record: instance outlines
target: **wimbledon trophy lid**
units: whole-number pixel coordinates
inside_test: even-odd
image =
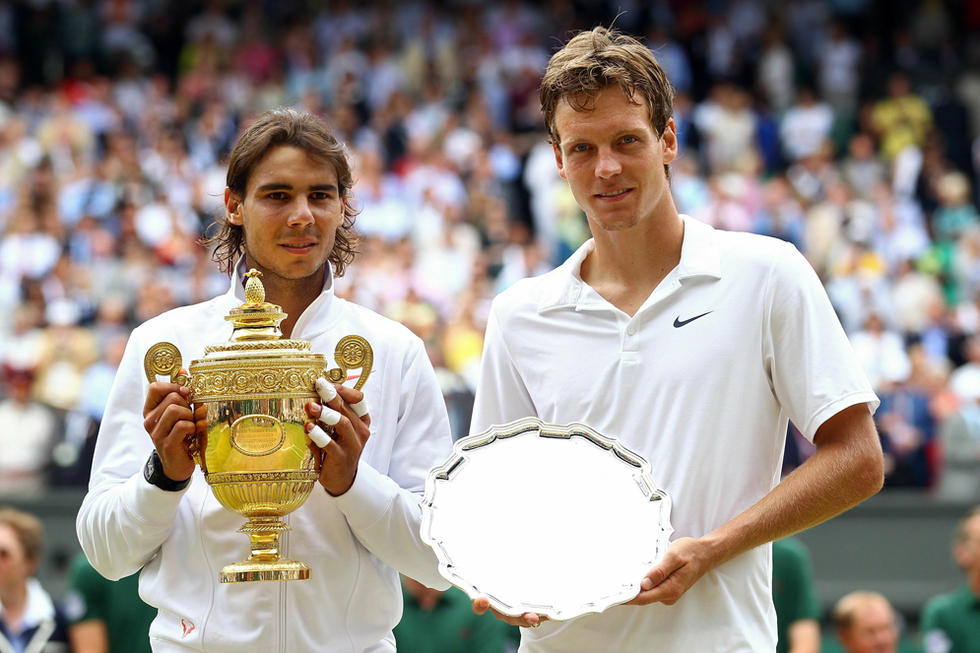
[[[253,268],[246,273],[245,302],[229,312],[225,319],[235,325],[229,341],[206,346],[204,358],[192,361],[190,368],[191,375],[190,384],[196,401],[208,401],[245,399],[263,396],[267,398],[316,397],[315,380],[326,373],[326,359],[322,354],[311,352],[311,342],[299,339],[283,339],[279,325],[287,316],[280,306],[265,301],[265,289],[259,278],[261,273]]]

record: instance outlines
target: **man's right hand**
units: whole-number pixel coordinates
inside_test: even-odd
[[[194,434],[197,427],[194,413],[188,400],[190,389],[175,383],[158,381],[150,384],[143,412],[145,429],[152,439],[163,466],[163,471],[167,478],[178,482],[188,479],[193,473],[195,465],[188,450],[188,438]]]
[[[498,620],[503,621],[511,625],[528,628],[536,628],[544,621],[549,619],[545,616],[539,615],[535,613],[527,612],[517,617],[505,615],[490,607],[490,603],[488,599],[484,597],[480,597],[472,602],[472,609],[475,614],[480,615],[485,613],[489,610]]]

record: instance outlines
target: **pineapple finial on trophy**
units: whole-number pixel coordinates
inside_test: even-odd
[[[234,323],[235,328],[230,341],[237,342],[249,340],[278,340],[282,334],[278,326],[288,315],[282,311],[280,306],[266,302],[265,290],[260,278],[261,272],[252,267],[245,275],[246,279],[245,289],[246,301],[227,315],[225,319]]]
[[[244,275],[247,279],[245,289],[246,302],[249,304],[260,304],[265,302],[265,293],[264,286],[259,279],[263,274],[254,268],[252,268]]]

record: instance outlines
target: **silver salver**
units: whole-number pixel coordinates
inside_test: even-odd
[[[643,575],[663,557],[673,530],[670,524],[671,498],[652,480],[649,462],[619,442],[583,424],[552,425],[535,418],[526,418],[457,440],[449,460],[429,472],[422,504],[422,538],[438,555],[440,574],[474,599],[484,595],[496,611],[513,616],[532,611],[554,620],[569,620],[631,600],[639,593]]]

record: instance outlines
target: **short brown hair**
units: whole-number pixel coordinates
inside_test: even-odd
[[[672,114],[674,90],[650,49],[637,40],[614,29],[598,27],[576,35],[560,50],[552,56],[542,81],[540,93],[541,105],[550,141],[560,146],[560,138],[555,125],[555,113],[560,102],[565,101],[576,111],[589,110],[600,92],[609,85],[617,84],[629,98],[639,95],[646,103],[652,125],[658,137],[662,135]],[[665,173],[669,176],[669,168],[665,163]]]
[[[353,228],[357,212],[351,200],[350,191],[353,185],[353,176],[345,147],[333,135],[325,124],[315,116],[288,107],[265,112],[254,121],[240,138],[229,156],[226,184],[231,193],[240,198],[245,198],[247,184],[252,173],[269,151],[278,146],[288,146],[300,148],[316,161],[332,165],[337,174],[340,196],[345,198],[343,220],[337,229],[333,248],[328,258],[333,265],[335,276],[342,276],[346,267],[354,258],[358,238]],[[245,245],[244,227],[229,223],[227,215],[221,213],[216,220],[219,229],[217,235],[201,240],[203,245],[217,245],[212,256],[222,271],[232,274],[237,259],[242,255]]]
[[[24,550],[26,559],[30,562],[35,563],[39,561],[43,545],[43,527],[39,519],[28,513],[4,506],[0,508],[0,525],[5,525],[11,528]]]

